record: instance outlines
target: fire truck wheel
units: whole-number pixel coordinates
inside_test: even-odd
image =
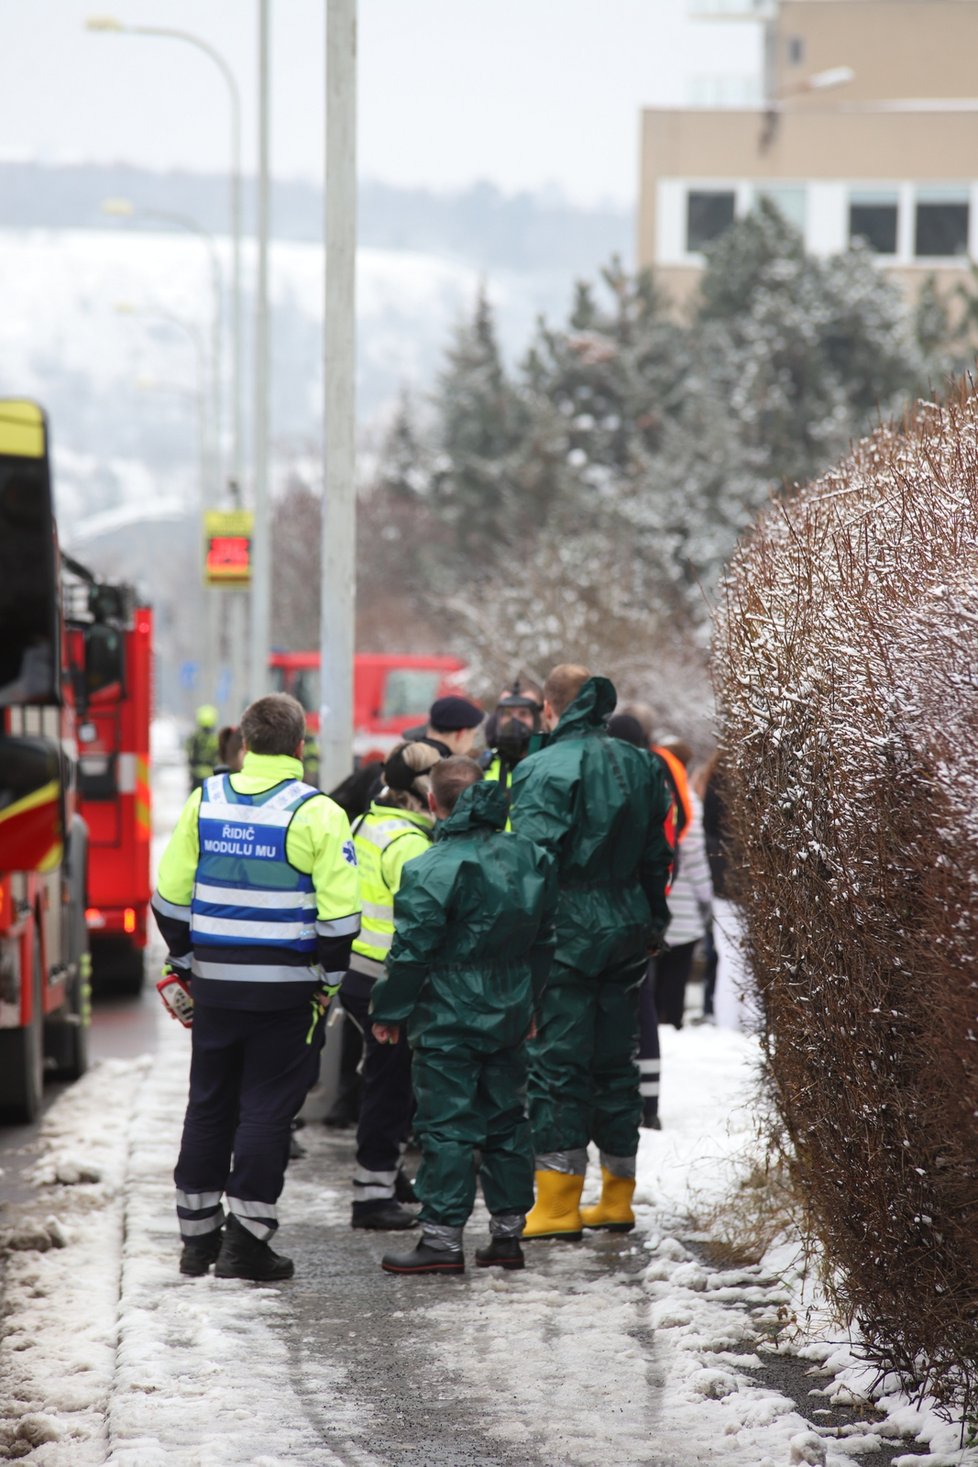
[[[28,1027],[0,1030],[0,1111],[11,1120],[27,1123],[33,1122],[39,1114],[43,1090],[43,1007],[40,936],[35,930],[31,980],[33,994],[32,1021]]]
[[[68,913],[68,962],[73,975],[69,981],[63,1008],[46,1022],[44,1030],[44,1051],[60,1079],[73,1080],[80,1078],[88,1069],[91,998],[91,961],[87,926],[85,918],[87,879],[87,842],[83,826],[81,833],[73,829],[71,843],[71,863],[72,867],[71,900]]]

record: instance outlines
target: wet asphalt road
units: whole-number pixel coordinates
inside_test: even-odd
[[[120,997],[97,994],[93,999],[92,1022],[89,1045],[90,1063],[113,1058],[133,1058],[156,1051],[158,1015],[163,1017],[154,984],[148,977],[143,993],[137,997]],[[70,1088],[65,1082],[47,1080],[45,1085],[40,1119],[31,1124],[0,1124],[0,1226],[4,1225],[4,1207],[32,1202],[35,1194],[25,1179],[35,1160],[37,1139],[45,1112]],[[155,971],[152,961],[148,959],[147,974]]]

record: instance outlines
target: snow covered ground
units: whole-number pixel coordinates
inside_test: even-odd
[[[812,1428],[838,1402],[859,1402],[872,1382],[842,1334],[803,1291],[795,1248],[784,1242],[755,1267],[717,1268],[706,1264],[695,1222],[720,1204],[751,1152],[754,1045],[746,1036],[690,1026],[663,1030],[663,1131],[642,1134],[637,1230],[611,1254],[602,1240],[529,1246],[527,1270],[504,1278],[477,1270],[460,1281],[380,1279],[381,1310],[347,1321],[380,1353],[406,1318],[437,1365],[441,1392],[465,1398],[506,1461],[585,1467],[608,1463],[693,1467],[721,1458],[732,1467],[781,1467],[804,1463],[839,1467],[904,1435],[928,1443],[930,1451],[893,1457],[902,1466],[976,1467],[978,1450],[957,1451],[958,1431],[893,1394],[855,1412],[850,1426]],[[47,1113],[35,1172],[36,1204],[7,1231],[5,1319],[0,1347],[0,1458],[26,1457],[47,1467],[215,1467],[260,1467],[347,1462],[363,1467],[393,1467],[379,1401],[366,1402],[335,1357],[289,1346],[299,1282],[273,1287],[179,1277],[170,1179],[186,1091],[189,1038],[160,1012],[156,1055],[100,1063]],[[333,1231],[353,1270],[368,1242],[347,1228],[348,1175],[316,1166],[320,1127],[306,1162],[290,1173],[283,1202],[283,1243],[315,1228]],[[779,1350],[799,1352],[813,1363],[808,1419],[763,1380],[762,1364]],[[167,831],[183,793],[179,764],[157,763],[157,831]],[[332,1276],[322,1300],[342,1309],[343,1277]],[[172,729],[160,728],[156,750],[175,752]],[[302,1275],[302,1246],[289,1248]],[[458,1461],[474,1462],[470,1440]]]

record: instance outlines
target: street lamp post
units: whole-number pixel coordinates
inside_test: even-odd
[[[349,772],[353,743],[353,675],[355,575],[355,275],[356,224],[356,0],[327,0],[326,75],[326,230],[324,326],[324,397],[325,423],[322,522],[320,655],[321,665],[321,786],[331,788]]]
[[[270,642],[270,576],[268,452],[269,446],[269,358],[270,354],[268,296],[269,176],[269,0],[259,0],[259,96],[257,222],[257,261],[254,360],[254,515],[251,598],[250,653],[250,696],[255,699],[265,691],[267,680],[267,664]]]
[[[764,119],[758,142],[759,152],[766,152],[776,138],[784,103],[794,97],[814,92],[829,90],[849,84],[855,79],[855,71],[850,67],[841,65],[815,73],[775,95],[769,95],[765,105]]]
[[[224,57],[210,44],[192,33],[167,27],[125,24],[111,16],[89,18],[85,23],[89,30],[100,33],[140,35],[182,41],[202,52],[217,66],[228,88],[231,105],[230,221],[232,244],[232,413],[232,467],[234,480],[240,484],[243,470],[242,445],[242,374],[241,211],[241,109],[239,89],[234,74]]]

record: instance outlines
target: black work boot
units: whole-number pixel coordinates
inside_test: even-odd
[[[418,1200],[412,1181],[404,1170],[399,1167],[395,1178],[395,1198],[397,1202],[405,1204],[415,1204]]]
[[[267,1242],[259,1239],[240,1223],[234,1215],[229,1215],[214,1273],[217,1278],[234,1278],[265,1282],[291,1278],[294,1273],[293,1261],[274,1252]]]
[[[429,1246],[422,1237],[413,1251],[401,1254],[388,1253],[383,1256],[382,1267],[387,1272],[399,1274],[443,1273],[460,1274],[465,1272],[464,1256],[461,1249],[440,1249]]]
[[[523,1251],[518,1237],[500,1237],[492,1236],[488,1247],[476,1249],[476,1262],[479,1267],[497,1266],[510,1270],[524,1269],[525,1263]]]
[[[354,1229],[364,1229],[382,1231],[397,1231],[410,1229],[417,1225],[419,1216],[414,1212],[410,1211],[393,1198],[376,1203],[353,1202],[351,1224]]]
[[[222,1247],[222,1231],[220,1227],[203,1235],[184,1239],[179,1265],[179,1271],[183,1276],[199,1277],[207,1274],[209,1268],[216,1260]]]

